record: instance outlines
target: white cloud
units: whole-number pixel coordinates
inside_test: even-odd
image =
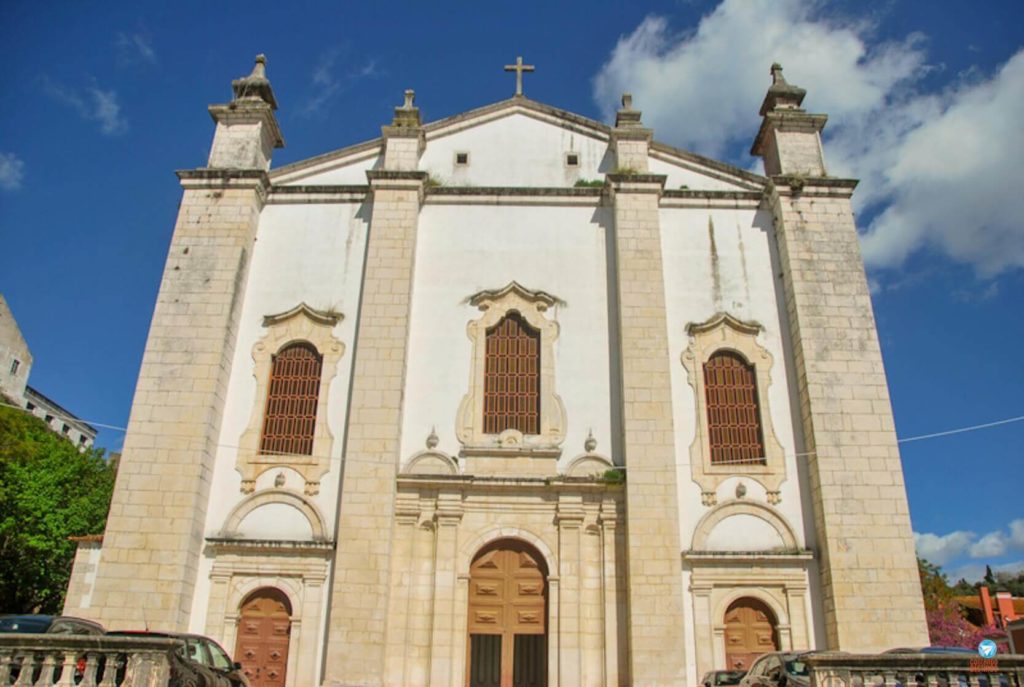
[[[336,95],[350,87],[359,80],[378,76],[376,60],[372,59],[340,76],[337,73],[336,64],[342,53],[341,48],[334,48],[322,54],[311,75],[311,80],[313,92],[299,109],[299,113],[304,116],[320,115],[325,112]]]
[[[969,548],[969,555],[973,558],[981,558],[998,557],[1005,554],[1007,550],[1007,542],[1005,537],[1002,532],[997,530],[987,534]]]
[[[1011,522],[1008,527],[1010,534],[1010,543],[1012,547],[1018,550],[1024,551],[1024,519],[1018,519]]]
[[[21,188],[24,175],[24,162],[13,153],[0,153],[0,189],[8,191],[14,191]]]
[[[968,556],[973,559],[997,558],[1015,551],[1024,551],[1024,519],[1015,519],[1009,523],[1005,531],[1001,529],[994,530],[979,537],[975,532],[958,530],[945,535],[937,535],[933,533],[914,533],[915,545],[918,556],[938,565],[942,566]],[[977,568],[984,570],[984,564],[964,564],[950,573],[950,578],[955,580],[962,576],[969,580],[973,579],[965,575],[959,571],[971,571]],[[1019,563],[1005,563],[992,566],[993,570],[1008,570]]]
[[[871,267],[898,267],[911,253],[928,247],[974,266],[982,276],[1024,265],[1024,225],[1015,220],[1024,212],[1024,196],[1016,188],[1018,160],[1024,156],[1024,138],[1017,133],[1019,112],[1024,111],[1024,51],[1015,56],[992,78],[953,86],[941,93],[919,93],[921,77],[928,73],[924,37],[915,34],[897,42],[872,43],[873,25],[824,14],[825,5],[809,0],[724,0],[691,30],[674,34],[664,18],[649,16],[631,33],[622,37],[593,81],[594,98],[610,120],[621,92],[629,91],[660,139],[715,157],[732,157],[743,166],[749,159],[745,154],[760,123],[757,110],[769,84],[768,67],[776,60],[785,66],[788,80],[808,89],[807,108],[831,116],[826,132],[826,160],[831,174],[862,179],[855,200],[859,209],[881,210],[863,237],[865,257]]]
[[[976,536],[974,532],[964,531],[957,531],[941,536],[930,533],[914,533],[915,545],[918,556],[937,565],[942,566],[962,556],[967,552]]]
[[[44,77],[43,82],[45,92],[56,100],[76,110],[82,118],[99,123],[101,132],[107,135],[117,135],[127,131],[128,122],[122,114],[116,90],[104,90],[95,85],[90,85],[78,90],[70,88]]]
[[[121,61],[128,64],[142,62],[153,64],[157,63],[157,56],[149,36],[141,31],[130,33],[118,32],[115,43]]]

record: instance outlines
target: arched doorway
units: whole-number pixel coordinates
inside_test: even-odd
[[[743,597],[733,602],[725,612],[725,636],[726,668],[748,670],[754,659],[762,654],[779,650],[777,623],[774,613],[764,602],[752,597]]]
[[[467,687],[545,687],[547,674],[547,570],[543,557],[532,547],[518,540],[504,539],[488,544],[476,556],[470,566]]]
[[[291,625],[290,617],[292,610],[288,597],[277,588],[260,588],[249,595],[241,605],[237,643],[233,659],[241,663],[251,687],[284,687],[285,683]]]

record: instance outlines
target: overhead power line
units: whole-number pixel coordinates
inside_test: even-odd
[[[947,430],[897,439],[897,443],[906,443],[964,433],[1024,421],[1024,415],[1013,417]],[[73,416],[51,413],[56,418],[84,422],[93,426],[119,431],[126,432],[128,428],[89,420],[85,420]],[[0,402],[0,406],[6,407],[35,415],[26,408],[12,404]],[[797,457],[813,455],[814,451],[786,455]],[[236,445],[218,444],[217,448],[241,448]],[[305,458],[315,457],[320,458],[331,458],[331,456],[311,456],[307,454],[300,454]],[[279,453],[274,452],[275,455],[289,456],[294,454]],[[738,464],[746,461],[737,461]]]

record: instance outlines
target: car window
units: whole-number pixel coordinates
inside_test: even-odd
[[[201,642],[196,638],[186,638],[187,655],[190,660],[205,665],[209,665],[210,661],[206,651]]]
[[[52,621],[52,617],[36,617],[12,616],[5,618],[0,618],[0,632],[21,633],[42,633],[46,631]]]
[[[804,661],[798,659],[787,661],[785,665],[787,674],[795,676],[808,676],[808,666]]]
[[[213,641],[206,641],[205,644],[211,656],[213,667],[224,670],[228,670],[232,668],[232,663],[224,650]]]
[[[743,671],[721,671],[716,674],[715,685],[724,686],[738,685],[745,674]]]

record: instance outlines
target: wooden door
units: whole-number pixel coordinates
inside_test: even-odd
[[[471,567],[469,598],[467,687],[545,687],[547,671],[546,649],[547,587],[541,557],[530,547],[518,541],[506,540],[487,548],[477,556]]]
[[[267,588],[259,590],[246,599],[241,608],[235,660],[240,662],[252,687],[284,687],[288,654],[291,609],[287,597],[279,590]]]
[[[726,668],[730,670],[738,669],[747,670],[755,659],[762,654],[779,650],[774,615],[765,603],[753,598],[746,597],[733,602],[725,613]]]

